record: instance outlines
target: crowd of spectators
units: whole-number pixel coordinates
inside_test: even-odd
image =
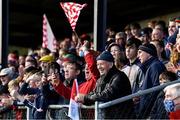
[[[73,81],[76,79],[78,83],[79,94],[74,97],[75,101],[85,105],[94,105],[95,101],[106,102],[119,98],[169,82],[177,80],[180,76],[180,17],[178,17],[169,19],[167,27],[164,21],[152,21],[148,23],[147,27],[142,28],[139,23],[133,23],[129,24],[121,31],[116,32],[111,29],[106,29],[107,39],[104,47],[104,51],[94,51],[93,40],[87,33],[79,37],[74,32],[71,38],[66,38],[62,41],[58,42],[55,49],[51,51],[47,48],[41,48],[28,55],[20,55],[16,52],[12,52],[8,54],[8,64],[6,68],[2,68],[0,72],[0,119],[23,119],[23,112],[17,109],[19,103],[29,107],[31,113],[29,117],[31,119],[70,119],[67,115],[68,110],[66,107],[59,110],[51,110],[51,112],[47,112],[49,105],[68,105],[70,100]],[[134,119],[138,118],[143,119],[180,119],[180,84],[176,83],[167,87],[163,90],[156,91],[146,95],[138,96],[104,110],[103,118],[108,119]],[[16,109],[14,112],[10,113],[11,109]]]

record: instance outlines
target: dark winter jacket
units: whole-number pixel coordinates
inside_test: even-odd
[[[8,84],[4,85],[1,84],[0,87],[0,95],[5,94],[9,94],[8,88]]]
[[[84,100],[85,104],[93,104],[96,102],[94,101],[106,102],[131,94],[131,88],[129,80],[125,74],[117,69],[115,66],[112,67],[106,75],[100,77],[98,80],[94,91],[90,92],[89,94],[85,96]],[[123,102],[105,109],[104,112],[104,118],[108,119],[119,118],[132,118],[132,111],[133,105],[132,100],[128,100],[130,101]],[[117,114],[112,114],[115,113]]]
[[[142,69],[141,73],[142,75],[141,81],[143,81],[139,83],[143,83],[140,86],[140,90],[145,90],[159,85],[159,75],[163,72],[164,72],[166,68],[165,68],[164,64],[155,57],[151,57],[151,58],[141,65],[141,71]],[[140,99],[139,110],[140,116],[141,118],[143,113],[146,117],[149,113],[159,92],[153,92],[153,93],[141,96]]]
[[[168,113],[166,111],[164,105],[164,101],[165,95],[164,91],[161,91],[158,95],[156,100],[152,108],[150,115],[150,119],[169,119]]]
[[[46,110],[47,112],[48,105],[53,104],[58,104],[58,103],[60,99],[60,97],[53,89],[50,85],[51,84],[46,84],[41,87],[39,90],[39,88],[35,89],[37,88],[28,88],[28,84],[26,83],[24,83],[22,87],[20,89],[20,93],[23,94],[36,94],[37,96],[34,101],[30,101],[26,100],[25,99],[24,104],[30,108],[33,116],[32,115],[33,119],[45,119],[46,115]],[[41,112],[39,112],[36,110],[40,108],[44,110]],[[61,99],[64,100],[62,97]]]

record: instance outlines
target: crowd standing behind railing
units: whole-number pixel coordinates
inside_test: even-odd
[[[125,27],[124,31],[116,32],[111,29],[107,29],[107,39],[105,49],[102,53],[98,51],[93,51],[93,42],[90,36],[86,34],[84,34],[79,38],[76,33],[72,34],[72,38],[66,38],[57,45],[53,52],[46,48],[41,48],[26,56],[20,55],[16,51],[8,54],[8,66],[0,70],[0,112],[4,115],[2,119],[14,118],[19,119],[23,118],[23,112],[17,108],[17,103],[20,102],[29,108],[31,114],[29,114],[28,118],[33,119],[46,119],[48,107],[50,105],[69,105],[71,91],[74,79],[77,79],[79,87],[79,94],[73,98],[78,102],[87,105],[93,105],[95,101],[102,102],[106,102],[157,86],[164,82],[169,82],[177,79],[180,75],[180,30],[180,17],[169,19],[168,29],[167,29],[164,21],[158,21],[153,25],[143,28],[137,23],[131,23]],[[179,84],[169,88],[173,89],[171,94],[175,95],[175,97],[168,97],[169,89],[154,92],[141,96],[136,96],[129,100],[109,108],[103,111],[103,118],[113,119],[114,118],[158,118],[156,119],[180,118],[178,114],[180,110]],[[52,109],[49,115],[53,119],[68,119],[68,108],[64,107],[63,109],[57,110]],[[12,113],[8,112],[10,109],[17,109]],[[156,114],[160,110],[162,114]],[[93,111],[85,111],[90,114]],[[17,117],[12,117],[15,113]]]

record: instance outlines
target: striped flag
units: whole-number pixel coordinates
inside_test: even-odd
[[[60,2],[60,4],[64,11],[66,16],[67,17],[69,22],[71,26],[73,31],[75,30],[76,24],[79,17],[80,11],[80,10],[84,8],[87,4],[83,4],[83,5],[72,2],[66,2],[64,3]]]
[[[77,80],[76,78],[73,82],[72,90],[71,91],[71,95],[69,107],[68,116],[73,120],[79,120],[79,107],[78,103],[75,102],[75,96],[79,93],[78,89],[78,85]]]
[[[56,46],[57,42],[51,28],[47,18],[45,14],[43,16],[43,39],[42,46],[43,48],[47,48],[51,50],[52,51],[54,51]]]

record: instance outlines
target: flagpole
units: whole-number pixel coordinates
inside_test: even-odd
[[[73,33],[74,31],[75,36],[79,39],[80,39],[78,35],[74,29]]]
[[[81,40],[75,30],[73,30],[75,36],[76,36],[78,40],[78,44],[77,44],[76,48],[80,48],[82,44],[81,45]]]
[[[80,103],[78,103],[79,115],[80,120],[82,118],[81,109]]]

